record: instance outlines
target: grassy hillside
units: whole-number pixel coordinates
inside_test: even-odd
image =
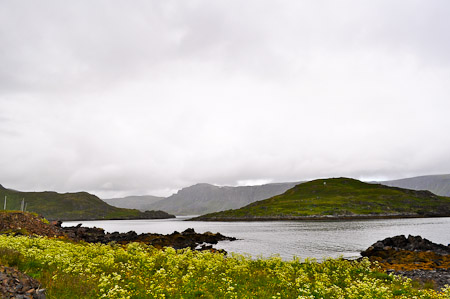
[[[58,219],[59,220],[76,220],[99,219],[141,219],[164,218],[169,218],[172,216],[162,211],[151,211],[143,212],[133,209],[124,209],[111,206],[104,202],[96,196],[85,192],[71,193],[66,193],[62,194],[54,192],[23,192],[7,189],[0,185],[0,209],[4,209],[4,203],[5,195],[7,198],[7,210],[20,210],[22,199],[27,203],[26,210],[37,213],[50,220]]]
[[[450,198],[438,196],[428,191],[417,191],[366,183],[357,180],[345,178],[315,180],[300,184],[280,195],[275,196],[268,199],[255,202],[239,209],[207,214],[196,219],[201,220],[241,220],[264,219],[292,219],[366,217],[415,217],[438,216],[450,216]]]

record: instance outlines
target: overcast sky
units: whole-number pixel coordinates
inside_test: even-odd
[[[0,183],[6,187],[27,191],[55,190],[61,192],[85,190],[104,198],[134,194],[168,195],[180,188],[201,182],[223,185],[244,185],[343,176],[365,179],[392,179],[418,175],[450,173],[450,1],[359,1],[265,1],[209,1],[29,1],[5,0],[0,2]]]

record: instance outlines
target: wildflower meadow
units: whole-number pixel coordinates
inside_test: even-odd
[[[450,287],[439,292],[431,289],[422,289],[415,287],[411,281],[397,276],[384,274],[367,260],[358,261],[350,261],[342,259],[330,259],[320,262],[313,260],[296,258],[290,261],[283,261],[280,257],[264,258],[252,258],[242,255],[215,253],[207,251],[177,250],[170,248],[161,250],[137,243],[131,243],[127,245],[78,243],[65,240],[40,237],[12,236],[0,235],[0,263],[16,267],[40,281],[47,290],[47,298],[241,298],[296,298],[300,299],[325,298],[375,298],[379,299],[406,298],[450,298]]]

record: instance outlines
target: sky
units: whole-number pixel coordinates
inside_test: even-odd
[[[26,191],[54,190],[60,192],[88,191],[103,198],[140,194],[167,196],[179,189],[198,183],[236,186],[343,176],[361,179],[394,179],[420,175],[450,173],[450,1],[385,0],[377,1],[344,0],[340,1],[265,0],[133,1],[45,1],[2,0],[0,4],[0,184],[8,188]]]

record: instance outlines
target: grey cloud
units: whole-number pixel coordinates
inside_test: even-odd
[[[0,115],[0,184],[18,189],[53,189],[59,191],[87,190],[103,195],[149,193],[160,195],[197,182],[231,185],[251,181],[295,181],[317,177],[338,176],[398,178],[404,176],[449,172],[450,166],[447,153],[450,149],[450,136],[444,132],[449,126],[449,71],[448,4],[444,1],[413,2],[307,1],[162,1],[112,2],[108,1],[44,2],[4,1],[0,4]]]

